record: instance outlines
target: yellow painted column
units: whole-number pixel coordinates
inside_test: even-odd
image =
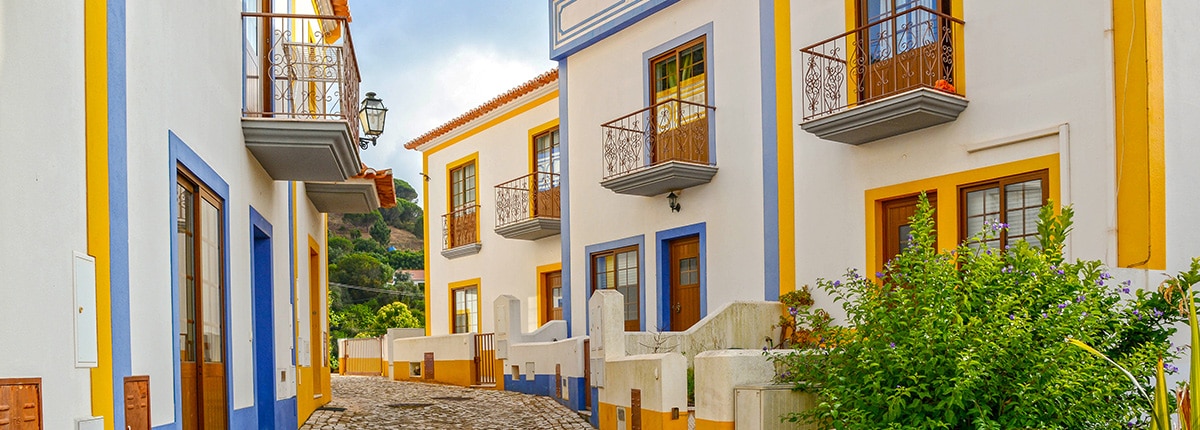
[[[1161,0],[1113,0],[1114,48],[1116,195],[1117,266],[1161,270],[1166,266],[1165,211],[1164,110],[1163,91]]]
[[[103,0],[86,0],[84,4],[84,48],[86,130],[85,134],[87,225],[87,252],[96,259],[96,295],[98,366],[90,371],[92,411],[93,416],[104,417],[105,430],[114,429],[114,399],[112,350],[110,228],[108,148],[107,2]]]

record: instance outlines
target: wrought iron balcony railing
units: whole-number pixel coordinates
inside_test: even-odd
[[[602,161],[604,180],[638,171],[668,161],[678,161],[709,165],[710,154],[709,123],[714,107],[676,99],[668,99],[602,125],[604,140]]]
[[[446,214],[442,216],[443,236],[443,250],[457,248],[462,246],[474,244],[479,242],[478,225],[478,213],[479,205],[471,205],[458,209]]]
[[[495,186],[496,200],[496,227],[499,228],[519,222],[536,218],[560,218],[559,174],[544,172],[535,172]]]
[[[304,120],[334,120],[347,121],[352,131],[351,142],[357,143],[359,131],[357,111],[360,87],[360,77],[351,35],[346,17],[332,16],[246,12],[242,14],[243,21],[244,69],[244,117]]]
[[[801,49],[800,61],[803,67],[802,116],[805,121],[828,115],[917,88],[926,87],[962,95],[955,87],[961,68],[956,62],[962,60],[958,50],[964,21],[922,6],[918,6]]]

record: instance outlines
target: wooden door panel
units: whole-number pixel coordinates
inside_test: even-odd
[[[671,241],[669,245],[670,251],[670,293],[671,331],[685,331],[700,320],[700,282],[699,237],[689,237]]]
[[[555,186],[546,190],[542,190],[534,192],[535,206],[534,217],[560,218],[560,191],[559,187]]]
[[[199,430],[198,402],[198,368],[195,362],[182,362],[180,367],[181,379],[182,426],[184,430]]]
[[[148,376],[133,376],[124,378],[125,412],[125,417],[128,430],[150,430],[149,384],[149,380]]]
[[[203,364],[202,387],[203,416],[204,430],[226,430],[227,423],[225,374],[224,363],[217,362]]]
[[[43,430],[42,418],[41,383],[40,378],[22,378],[18,379],[0,379],[0,430]]]
[[[910,218],[915,214],[918,196],[911,196],[883,202],[882,229],[882,243],[881,268],[890,260],[902,252],[906,245],[910,231]],[[936,194],[930,193],[926,195],[932,207],[936,208]]]

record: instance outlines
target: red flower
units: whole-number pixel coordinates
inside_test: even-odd
[[[934,87],[935,89],[950,93],[956,93],[956,89],[954,86],[944,79],[940,79],[935,82]]]

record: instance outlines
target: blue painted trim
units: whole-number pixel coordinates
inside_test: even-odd
[[[578,411],[582,410],[586,407],[584,394],[586,379],[581,377],[564,377],[567,381],[567,395],[565,399],[556,395],[556,385],[555,374],[535,374],[534,380],[529,380],[523,375],[519,375],[515,378],[509,374],[503,375],[505,391],[549,397],[573,410]]]
[[[652,59],[698,38],[705,37],[705,50],[707,83],[706,88],[706,100],[708,105],[716,107],[715,74],[715,68],[713,59],[714,37],[713,24],[712,21],[644,52],[642,56],[643,76],[643,94],[644,106],[651,106],[653,95],[650,87],[652,70],[650,63]],[[708,135],[709,145],[709,164],[715,166],[717,157],[715,121],[715,115],[707,115],[708,126],[710,131]],[[647,153],[644,159],[647,166],[652,158]]]
[[[124,399],[124,378],[132,375],[131,355],[129,258],[128,157],[126,22],[126,4],[124,0],[108,0],[106,10],[107,92],[109,217],[109,245],[111,346],[113,399]],[[124,409],[119,400],[114,407],[113,421],[116,427],[123,428],[125,421]]]
[[[295,429],[299,428],[297,399],[295,396],[274,402],[275,408],[275,424],[277,429]]]
[[[592,391],[591,400],[591,407],[590,422],[593,428],[600,428],[599,419],[599,396],[597,387],[588,387]]]
[[[646,331],[646,312],[645,293],[646,289],[645,276],[645,258],[646,250],[644,240],[644,234],[597,244],[585,246],[585,272],[586,297],[590,298],[593,288],[591,275],[593,271],[591,254],[636,245],[638,250],[639,313],[639,331]]]
[[[550,24],[550,59],[556,61],[561,60],[618,32],[675,3],[680,0],[661,0],[657,3],[648,3],[632,9],[625,9],[622,14],[611,20],[589,29],[581,29],[572,33],[581,35],[571,41],[556,47],[559,33],[564,33],[558,30],[560,20],[561,8],[556,9],[554,4],[551,4]],[[581,22],[596,21],[598,14]],[[577,0],[566,0],[566,5]]]
[[[179,166],[184,167],[222,200],[222,244],[230,244],[229,235],[230,216],[229,197],[230,189],[227,183],[198,155],[172,131],[168,131],[169,153],[169,206],[170,226],[174,227],[177,219],[176,206],[176,185]],[[225,339],[225,363],[227,406],[232,418],[233,404],[233,383],[228,383],[234,379],[232,368],[233,357],[232,350],[232,338],[227,331],[232,327],[230,307],[231,297],[230,255],[227,245],[222,257],[223,263],[222,277],[225,305],[223,310],[226,330]],[[172,336],[174,362],[175,402],[175,417],[182,417],[180,348],[178,336]],[[177,277],[171,276],[172,298],[172,323],[175,333],[179,333],[179,286]],[[173,230],[169,234],[172,253],[171,264],[171,274],[178,273],[179,263],[174,252],[177,247],[177,236]],[[177,420],[176,425],[183,425]]]
[[[573,309],[571,281],[571,234],[570,189],[570,158],[568,104],[568,61],[564,59],[558,62],[559,111],[560,147],[560,224],[560,258],[562,274],[562,288],[564,305],[563,312],[564,320],[568,322],[567,329],[567,338],[571,337],[573,322]],[[582,297],[587,297],[586,292]]]
[[[671,263],[669,242],[675,239],[692,236],[698,236],[699,241],[700,289],[700,318],[707,316],[707,289],[706,222],[694,224],[657,232],[655,236],[659,255],[658,314],[657,318],[659,331],[670,331],[671,324],[670,299],[670,291],[672,267]]]
[[[760,40],[762,111],[763,197],[764,247],[764,300],[775,301],[779,299],[780,281],[779,216],[778,195],[779,191],[778,176],[778,141],[776,71],[774,21],[774,0],[760,0]]]
[[[240,409],[236,409],[231,412],[229,419],[230,425],[229,429],[244,429],[273,428],[275,427],[263,427],[259,425],[255,407],[248,407]]]
[[[276,428],[274,405],[276,398],[275,369],[275,334],[272,241],[272,225],[251,205],[249,210],[252,262],[251,267],[253,319],[254,393],[254,407],[257,420],[256,428]]]

